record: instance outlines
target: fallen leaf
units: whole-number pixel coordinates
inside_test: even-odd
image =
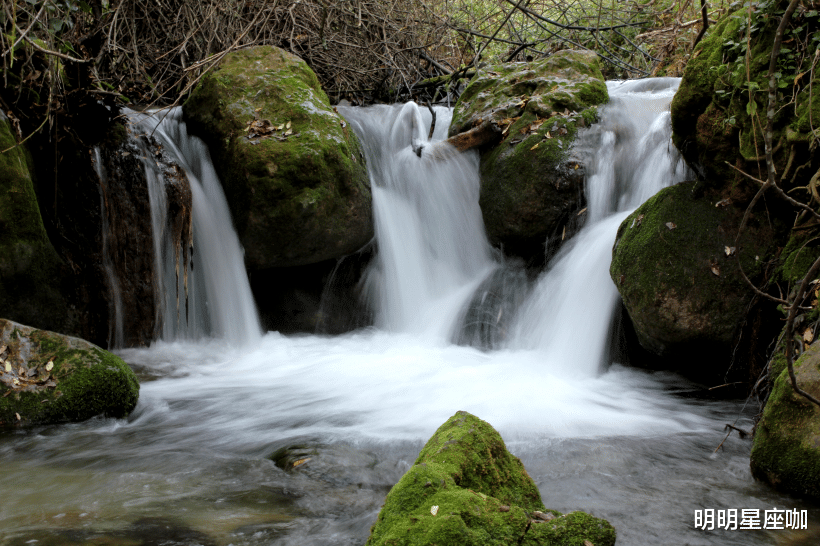
[[[539,143],[537,143],[529,149],[531,150],[529,151],[535,150],[537,147],[538,149]]]
[[[590,541],[585,539],[583,545],[584,546],[596,546]]]
[[[736,247],[733,247],[725,246],[725,253],[727,257],[730,256],[734,255],[736,250]]]
[[[10,363],[9,362],[5,362],[5,371],[6,373],[10,373],[12,371],[12,367]]]
[[[550,133],[551,132],[547,132],[545,136],[546,139],[551,139],[552,137]]]
[[[711,272],[715,275],[718,276],[720,276],[720,270],[719,265],[715,264],[712,264],[710,267]]]
[[[291,127],[291,121],[288,121],[285,126],[286,129],[290,129]]]
[[[289,129],[283,133],[284,136],[288,136],[294,133],[293,132],[291,129]]]
[[[45,367],[46,371],[50,371],[49,372],[53,369],[54,366],[53,361],[49,361],[46,365]]]
[[[635,227],[639,227],[641,224],[645,216],[646,215],[642,214],[635,219],[633,224]]]
[[[7,347],[6,343],[5,345],[4,343],[1,347],[0,345],[0,354],[4,353],[6,351]]]
[[[298,460],[293,463],[292,467],[295,468],[300,466],[306,463],[311,459],[310,457],[306,457]]]
[[[502,505],[499,507],[499,511],[502,512],[509,512],[510,510],[510,506],[506,505]]]
[[[811,328],[806,328],[806,329],[803,334],[803,338],[804,342],[808,344],[812,343],[813,339],[813,332]]]
[[[566,226],[564,226],[562,233],[562,235],[561,240],[564,241],[566,233]]]
[[[675,229],[678,226],[672,222],[668,222],[665,224],[668,229],[671,230]]]
[[[583,214],[587,211],[587,207],[584,207],[583,209],[578,212],[576,216],[581,216]]]
[[[21,417],[19,413],[15,413],[15,415],[18,421],[22,420],[21,419]]]
[[[439,506],[435,505],[433,506],[432,506],[430,511],[433,516],[437,515],[438,509],[439,511]]]
[[[579,165],[577,164],[574,165],[574,170],[577,170],[579,167]]]
[[[729,205],[732,203],[732,199],[726,198],[719,201],[715,204],[715,207],[724,207]]]
[[[262,110],[262,107],[260,107],[256,109],[253,111],[258,112]]]

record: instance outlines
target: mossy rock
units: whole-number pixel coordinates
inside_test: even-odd
[[[766,178],[762,126],[766,125],[766,110],[768,106],[768,68],[776,30],[788,1],[780,0],[761,5],[753,14],[753,28],[748,66],[746,60],[747,23],[749,12],[745,7],[723,17],[694,50],[671,106],[673,142],[701,180],[748,194],[757,190],[757,186],[744,177],[736,168],[762,179]],[[812,119],[820,119],[820,103],[809,100],[810,89],[820,83],[816,78],[810,87],[809,76],[812,55],[804,55],[799,62],[791,58],[795,41],[787,30],[784,47],[776,71],[780,75],[778,91],[782,96],[773,120],[773,156],[778,176],[783,178],[784,190],[805,185],[818,168],[816,154],[809,147],[810,139],[809,104],[813,103]],[[803,36],[820,31],[819,18],[799,10],[795,14],[791,26]],[[797,96],[792,105],[791,96]]]
[[[62,291],[63,266],[46,233],[34,188],[32,159],[24,145],[18,146],[8,118],[0,111],[0,149],[9,151],[0,154],[0,308],[4,315],[12,319],[44,328],[64,331],[68,322],[68,310]]]
[[[494,245],[502,245],[508,253],[530,257],[543,254],[546,239],[567,224],[583,206],[584,169],[570,154],[579,127],[593,123],[597,117],[597,106],[608,101],[608,94],[596,53],[564,50],[540,61],[528,63],[506,63],[487,67],[473,78],[456,104],[450,129],[451,135],[462,132],[487,119],[508,126],[502,142],[490,148],[481,150],[481,182],[480,205],[489,239]]]
[[[777,377],[760,421],[757,426],[750,461],[751,470],[754,477],[771,485],[780,490],[794,494],[820,498],[820,408],[794,392],[787,370],[783,369]],[[794,364],[795,375],[799,387],[816,398],[820,398],[820,344],[814,344]]]
[[[189,131],[206,141],[223,185],[238,233],[246,252],[246,264],[251,269],[311,264],[349,254],[366,244],[373,236],[371,193],[361,145],[347,123],[331,106],[315,75],[301,59],[283,50],[270,46],[259,46],[233,52],[225,56],[216,69],[205,75],[183,108]]]
[[[127,416],[138,403],[139,384],[133,371],[118,357],[84,340],[26,326],[4,319],[0,319],[0,388],[0,427],[10,427],[80,421],[99,415],[119,418]]]
[[[565,515],[553,510],[545,510],[537,488],[519,460],[508,452],[499,434],[487,423],[468,413],[460,411],[443,424],[423,448],[413,466],[390,491],[366,544],[392,546],[455,545],[476,546],[506,544],[581,546],[587,541],[599,546],[615,544],[615,530],[608,522],[581,512],[573,512]]]
[[[624,220],[619,228],[614,246],[610,274],[621,295],[641,345],[653,353],[667,358],[669,366],[706,382],[722,378],[730,361],[731,352],[754,294],[742,277],[738,265],[739,259],[747,276],[754,282],[762,282],[764,260],[774,252],[774,234],[765,211],[751,213],[739,244],[734,241],[745,209],[722,201],[717,193],[697,194],[695,182],[683,182],[660,191]]]

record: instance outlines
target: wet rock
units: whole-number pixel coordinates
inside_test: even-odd
[[[84,340],[29,327],[4,319],[0,319],[0,411],[0,427],[13,427],[40,424],[80,421],[99,415],[111,417],[125,417],[135,408],[139,393],[139,384],[132,370],[118,357]]]
[[[508,452],[501,437],[489,424],[465,412],[458,412],[440,427],[424,447],[414,465],[391,490],[367,541],[367,546],[395,544],[414,545],[453,544],[476,545],[487,544],[582,545],[586,539],[598,546],[615,544],[615,530],[608,522],[581,512],[574,512],[563,515],[555,511],[545,511],[537,488],[519,460]],[[547,521],[535,516],[536,512],[555,515],[554,519]]]
[[[451,136],[464,132],[489,120],[503,128],[501,143],[481,149],[481,185],[480,204],[489,239],[495,245],[502,245],[506,253],[543,261],[544,245],[547,238],[568,223],[583,206],[584,167],[572,153],[572,144],[579,128],[591,123],[597,118],[596,107],[609,99],[596,54],[587,52],[562,51],[546,59],[532,63],[507,63],[488,67],[473,78],[456,105],[450,129]]]
[[[746,207],[718,206],[719,194],[694,194],[695,182],[684,182],[661,191],[641,206],[620,225],[614,246],[610,274],[620,293],[641,345],[654,354],[663,356],[667,369],[676,369],[705,382],[721,380],[731,362],[731,354],[749,310],[754,293],[741,276],[738,265],[739,259],[752,282],[762,282],[765,271],[763,258],[775,252],[774,231],[765,210],[752,212],[736,251],[726,251],[735,246],[735,237]],[[670,222],[676,224],[673,230],[666,225]]]
[[[777,368],[778,374],[761,419],[757,426],[750,461],[751,470],[754,477],[771,485],[780,490],[794,494],[820,498],[820,408],[794,392],[783,358],[782,365]],[[820,398],[820,344],[814,344],[794,364],[795,377],[800,388],[816,398]]]
[[[5,316],[15,320],[54,330],[71,330],[75,328],[70,317],[63,282],[66,272],[66,268],[48,238],[40,211],[33,181],[34,162],[25,145],[14,148],[17,142],[9,119],[0,111],[0,150],[11,149],[0,155],[0,308]]]
[[[250,270],[311,264],[350,254],[366,244],[373,236],[371,194],[361,146],[348,124],[330,105],[314,74],[301,59],[276,47],[260,46],[230,53],[221,62],[218,68],[206,75],[183,108],[190,132],[206,141],[223,185],[238,233],[246,252],[246,263]]]

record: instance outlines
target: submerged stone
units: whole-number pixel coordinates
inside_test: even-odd
[[[683,182],[660,191],[624,220],[617,233],[610,270],[610,274],[625,304],[641,345],[653,353],[665,357],[667,367],[704,381],[721,379],[731,361],[731,354],[754,293],[741,276],[738,265],[740,259],[747,276],[754,282],[762,280],[764,263],[761,258],[774,252],[774,235],[765,211],[752,213],[738,245],[734,240],[745,209],[722,201],[719,195],[695,193],[695,182]]]
[[[246,250],[246,264],[251,270],[310,264],[350,254],[366,244],[373,236],[371,193],[361,145],[349,125],[331,106],[315,75],[301,58],[269,45],[229,52],[216,68],[205,76],[182,109],[190,132],[206,141],[223,185],[240,240]]]
[[[480,204],[489,240],[495,245],[502,245],[507,253],[543,260],[545,240],[556,232],[558,236],[583,206],[584,166],[573,158],[571,151],[578,129],[593,122],[597,116],[596,107],[608,101],[608,94],[595,52],[561,51],[543,60],[530,63],[507,63],[489,66],[474,77],[459,99],[454,112],[449,134],[456,135],[489,120],[505,128],[502,141],[494,146],[481,149],[481,183]]]
[[[367,546],[386,545],[394,546],[524,544],[530,545],[583,546],[587,540],[596,546],[615,544],[615,529],[606,521],[581,512],[565,514],[544,508],[537,488],[519,460],[508,452],[501,437],[489,424],[466,412],[460,411],[443,424],[423,448],[413,466],[390,491],[371,531]]]
[[[775,381],[761,419],[757,426],[750,461],[751,470],[754,477],[786,492],[820,499],[820,408],[794,391],[786,368],[782,368]],[[816,398],[820,398],[820,344],[814,344],[794,364],[795,377],[800,388]]]
[[[139,384],[133,370],[118,357],[84,340],[26,326],[0,318],[0,408],[0,427],[8,427],[80,421],[99,415],[119,418],[127,416],[136,406],[139,393]]]

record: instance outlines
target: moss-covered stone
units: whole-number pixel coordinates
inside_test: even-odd
[[[738,260],[742,262],[744,270],[753,282],[760,282],[763,271],[763,258],[774,253],[774,233],[765,212],[751,214],[738,246],[734,241],[745,209],[722,201],[717,193],[695,194],[695,182],[685,182],[662,190],[641,206],[620,225],[614,246],[610,274],[622,297],[641,344],[650,351],[677,361],[670,367],[685,366],[684,370],[705,380],[721,377],[727,368],[740,326],[746,316],[753,293],[740,274]]]
[[[503,140],[493,148],[481,150],[481,184],[480,205],[489,239],[494,244],[503,245],[507,252],[526,256],[543,255],[545,241],[549,235],[560,230],[582,206],[584,170],[569,156],[578,128],[592,122],[596,117],[596,107],[609,99],[596,53],[576,51],[562,51],[543,60],[530,63],[506,63],[487,67],[473,78],[456,105],[450,129],[451,136],[464,131],[489,118],[506,128]]]
[[[245,248],[247,265],[252,269],[309,264],[351,253],[369,241],[373,234],[370,187],[360,143],[344,119],[333,110],[315,75],[301,59],[276,47],[262,46],[236,51],[226,55],[217,68],[205,76],[184,106],[185,117],[190,131],[206,140],[223,184],[240,238]]]
[[[775,33],[788,0],[778,0],[762,4],[753,11],[750,23],[748,8],[742,8],[724,17],[697,46],[686,68],[678,91],[671,105],[673,142],[700,179],[716,186],[746,186],[745,193],[756,191],[757,187],[735,169],[739,169],[762,179],[766,178],[763,131],[768,103],[768,69]],[[798,9],[784,39],[784,45],[777,65],[780,105],[774,116],[773,155],[777,171],[784,187],[804,186],[816,171],[816,167],[799,170],[799,166],[815,160],[813,150],[809,150],[809,103],[810,89],[808,76],[812,55],[797,53],[792,49],[804,38],[818,31],[818,18]],[[748,60],[746,54],[748,27],[752,26]],[[820,114],[820,106],[813,105],[813,120]]]
[[[0,427],[9,427],[79,421],[98,415],[113,417],[126,417],[138,403],[139,385],[134,372],[118,357],[84,340],[33,328],[0,318],[0,394]]]
[[[573,512],[565,515],[553,510],[545,510],[536,487],[519,460],[508,452],[499,434],[487,423],[466,412],[458,412],[439,428],[422,450],[413,466],[390,491],[367,542],[367,546],[386,545],[394,546],[453,545],[475,546],[509,544],[583,546],[585,539],[598,546],[615,544],[615,530],[608,522],[581,512]]]
[[[0,154],[0,308],[5,316],[40,327],[62,330],[67,322],[68,309],[61,291],[62,263],[46,234],[34,189],[32,159],[24,145],[18,146],[9,121],[0,111],[0,150],[8,150]]]
[[[776,379],[762,417],[756,429],[750,461],[751,470],[755,478],[764,481],[781,490],[796,494],[820,498],[820,408],[794,392],[786,369],[782,369]],[[820,344],[814,344],[794,364],[798,386],[816,398],[820,398]]]

